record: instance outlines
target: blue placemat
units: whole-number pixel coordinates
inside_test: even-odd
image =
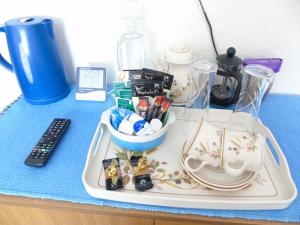
[[[292,222],[300,222],[300,201],[299,196],[287,209],[281,210],[247,211],[192,209],[175,208],[127,203],[97,199],[89,196],[84,189],[81,178],[90,142],[102,112],[114,103],[110,98],[106,103],[78,101],[74,100],[74,90],[67,97],[59,102],[47,105],[31,105],[25,102],[23,98],[18,101],[0,117],[0,194],[7,194],[69,201],[74,202],[134,209],[175,213],[223,217]],[[272,131],[284,151],[290,167],[293,178],[298,188],[300,183],[300,165],[298,161],[300,157],[299,145],[300,129],[300,96],[278,95],[271,95],[266,98],[261,109],[261,117],[263,121]],[[72,122],[62,141],[45,168],[32,168],[24,165],[24,160],[50,123],[55,117],[70,118]]]

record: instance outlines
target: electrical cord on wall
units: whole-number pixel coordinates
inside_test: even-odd
[[[218,56],[219,55],[216,47],[213,33],[212,27],[209,20],[205,10],[201,1],[202,0],[199,0],[200,5],[202,9],[204,15],[210,30],[211,41],[212,41],[213,46],[216,56]]]

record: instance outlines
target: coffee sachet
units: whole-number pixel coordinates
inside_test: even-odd
[[[149,103],[149,98],[147,97],[139,97],[139,102],[136,108],[137,108],[138,114],[142,117],[147,120],[148,119]]]
[[[160,110],[161,106],[164,101],[166,97],[165,95],[159,95],[154,98],[153,104],[151,109],[150,114],[148,117],[148,121],[152,121],[151,120],[158,117],[158,114]]]

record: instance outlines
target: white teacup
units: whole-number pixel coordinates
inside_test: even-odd
[[[222,143],[223,129],[217,127],[203,120],[202,120],[199,128],[197,134],[194,134],[191,138],[186,141],[187,145],[186,147],[190,149],[185,159],[184,164],[189,171],[194,172],[201,170],[204,166],[209,165],[213,167],[219,167],[221,164]],[[190,165],[194,164],[190,162],[195,159],[201,163],[195,168]]]
[[[221,168],[222,166],[227,173],[233,176],[238,176],[247,171],[257,171],[263,166],[264,158],[264,151],[265,137],[264,137],[258,133],[253,133],[237,131],[229,130],[226,129],[224,133],[224,138],[222,163]]]
[[[192,138],[187,140],[188,146],[184,149],[187,155],[184,161],[184,164],[187,170],[191,172],[199,172],[203,167],[208,165],[216,168],[220,168],[224,169],[226,173],[232,176],[238,176],[247,171],[258,171],[262,166],[264,157],[264,148],[265,138],[261,135],[257,133],[250,133],[242,131],[236,131],[220,128],[206,121],[202,121],[201,125],[196,135],[194,134]],[[198,165],[195,167],[191,166],[193,165]],[[193,160],[197,162],[197,163],[191,161]]]

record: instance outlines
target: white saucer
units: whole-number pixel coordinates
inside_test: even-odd
[[[209,167],[205,168],[207,173],[204,177],[195,176],[195,173],[190,172],[185,168],[183,158],[182,158],[181,162],[184,169],[187,174],[195,181],[206,187],[216,190],[223,191],[235,191],[243,189],[250,185],[252,180],[255,178],[255,173],[250,173],[250,175],[246,177],[246,176],[243,177],[244,179],[240,181],[236,182],[232,182],[231,184],[226,180],[225,185],[224,183],[220,184],[216,182],[213,181],[216,180],[222,180],[218,177],[223,176],[224,176],[224,173],[220,173],[216,172],[215,168]],[[218,178],[216,179],[212,178],[214,177]],[[230,175],[225,175],[228,176]]]
[[[236,191],[244,189],[248,187],[251,183],[250,181],[240,186],[233,187],[229,188],[222,187],[211,185],[207,183],[202,180],[200,180],[193,176],[190,172],[186,171],[189,176],[195,181],[197,182],[203,186],[214,190],[221,191]]]

